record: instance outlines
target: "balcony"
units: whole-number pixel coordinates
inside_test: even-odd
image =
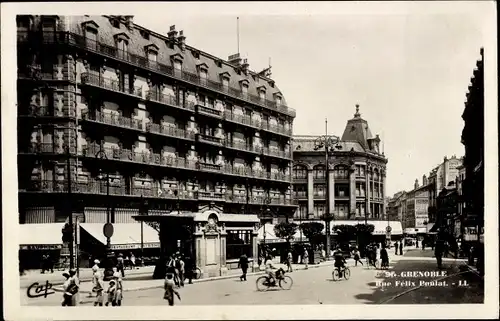
[[[215,201],[226,201],[225,194],[220,192],[206,191],[198,191],[198,200]]]
[[[249,152],[254,152],[252,146],[243,141],[233,141],[233,142],[225,140],[224,145],[225,147],[237,150]]]
[[[348,200],[350,199],[348,194],[335,194],[335,200]]]
[[[74,110],[65,109],[61,110],[57,110],[52,106],[42,106],[38,104],[30,104],[30,105],[27,111],[20,111],[19,117],[28,117],[39,118],[44,119],[44,118],[48,119],[57,118],[66,118],[75,117],[75,113]]]
[[[85,110],[82,114],[82,119],[88,121],[100,123],[122,128],[130,129],[142,131],[144,130],[143,121],[141,120],[125,117],[118,114],[107,112],[96,111],[93,113]]]
[[[212,117],[219,119],[222,119],[223,117],[223,112],[212,107],[211,107],[197,103],[196,105],[196,109],[197,113],[207,116]]]
[[[142,98],[142,88],[140,87],[129,88],[125,88],[121,85],[119,81],[109,78],[103,77],[99,74],[85,72],[87,73],[82,73],[81,77],[81,81],[83,85],[87,85],[102,89],[116,93],[120,93],[127,94],[134,97],[138,98]]]
[[[32,64],[23,69],[18,69],[18,80],[31,80],[54,81],[75,81],[75,77],[73,73],[69,73],[58,72],[58,68],[61,68],[57,65],[50,66],[52,70],[42,70],[41,65],[37,64]]]
[[[146,100],[153,102],[178,108],[192,112],[196,111],[195,110],[195,105],[191,102],[185,101],[181,103],[175,96],[156,92],[157,91],[154,91],[150,90],[146,92]]]
[[[219,146],[222,146],[223,144],[223,139],[214,136],[199,134],[197,134],[197,138],[198,142],[203,143]]]
[[[40,155],[47,154],[52,155],[56,154],[61,154],[65,153],[64,146],[58,146],[51,142],[49,143],[39,143],[35,142],[24,148],[20,146],[19,149],[19,153],[22,154],[35,154]]]
[[[227,193],[225,198],[226,200],[226,202],[242,204],[246,204],[247,202],[247,198],[246,196],[236,195],[232,195],[231,193]]]
[[[295,192],[294,197],[296,199],[305,200],[303,199],[308,199],[308,197],[307,192],[303,191],[305,192]]]
[[[179,80],[215,91],[240,100],[254,104],[294,117],[296,116],[296,111],[284,105],[277,105],[275,101],[266,100],[262,100],[257,96],[243,93],[240,88],[225,86],[220,82],[215,82],[210,80],[202,79],[197,75],[184,71],[175,71],[172,66],[160,64],[155,61],[150,61],[145,57],[131,54],[127,51],[120,50],[114,46],[99,42],[71,32],[43,32],[43,42],[46,44],[64,44],[96,53],[119,61],[126,62],[136,67],[147,69],[162,75],[166,75]],[[22,37],[23,33],[18,34],[18,40],[20,44],[30,44],[29,37]]]
[[[198,162],[197,167],[200,171],[217,172],[221,172],[221,170],[222,166],[220,165],[209,163],[202,162]]]
[[[258,129],[260,129],[287,136],[288,137],[292,135],[292,130],[285,130],[284,126],[268,125],[270,123],[252,119],[250,116],[245,115],[235,114],[231,112],[226,110],[223,115],[223,118],[228,121],[248,126]]]
[[[193,132],[169,126],[157,124],[155,123],[148,123],[146,126],[146,130],[151,133],[164,136],[183,139],[194,141],[195,139],[195,135]]]
[[[326,195],[324,194],[313,194],[313,199],[318,200],[324,200],[326,199]]]
[[[291,159],[291,156],[289,152],[278,150],[280,149],[270,148],[265,147],[263,148],[262,149],[262,153],[265,155],[270,156],[287,159]]]

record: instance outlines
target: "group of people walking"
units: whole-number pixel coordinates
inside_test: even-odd
[[[123,288],[122,273],[119,272],[118,268],[119,264],[113,268],[113,274],[111,279],[108,284],[107,289],[105,287],[104,280],[104,276],[99,266],[100,263],[99,260],[95,260],[92,268],[93,276],[92,282],[93,284],[92,292],[96,293],[96,297],[94,302],[94,306],[110,306],[121,306],[122,301],[123,297]],[[103,298],[106,294],[106,300]]]

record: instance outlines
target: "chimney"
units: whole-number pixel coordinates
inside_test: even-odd
[[[174,40],[177,36],[177,31],[175,29],[175,25],[171,25],[173,26],[170,26],[170,29],[168,33],[167,32],[168,37],[170,40]]]
[[[130,31],[133,27],[133,20],[134,16],[132,15],[126,15],[128,16],[124,16],[126,26]]]
[[[418,179],[415,180],[414,189],[417,189],[419,186]]]
[[[179,35],[177,39],[178,39],[179,45],[182,51],[186,50],[185,49],[185,42],[186,38],[183,33],[183,31],[182,29],[179,33]]]
[[[422,180],[422,182],[423,186],[424,186],[428,185],[428,181],[426,176],[424,173]]]
[[[231,55],[228,58],[228,63],[232,64],[233,65],[238,67],[241,66],[241,62],[242,60],[239,53]]]

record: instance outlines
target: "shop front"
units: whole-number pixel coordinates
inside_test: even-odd
[[[62,237],[62,229],[65,223],[48,223],[44,224],[19,224],[19,262],[21,270],[36,269],[42,269],[43,256],[48,256],[48,259],[51,263],[56,264],[67,254],[62,253],[63,246]]]

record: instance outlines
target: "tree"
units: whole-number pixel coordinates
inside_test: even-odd
[[[306,222],[308,223],[304,223],[300,224],[299,228],[302,230],[303,234],[307,237],[309,241],[313,246],[321,243],[323,238],[323,234],[322,232],[324,228],[324,224],[317,222]]]
[[[278,238],[285,239],[288,244],[288,249],[290,245],[290,241],[294,238],[295,233],[297,232],[298,226],[297,224],[288,222],[281,222],[283,223],[279,223],[274,226],[274,230],[275,234]]]
[[[333,229],[333,231],[336,235],[336,239],[338,244],[344,244],[349,243],[349,241],[356,238],[356,234],[357,230],[354,226],[350,225],[340,224],[342,225],[334,225],[332,229]]]

